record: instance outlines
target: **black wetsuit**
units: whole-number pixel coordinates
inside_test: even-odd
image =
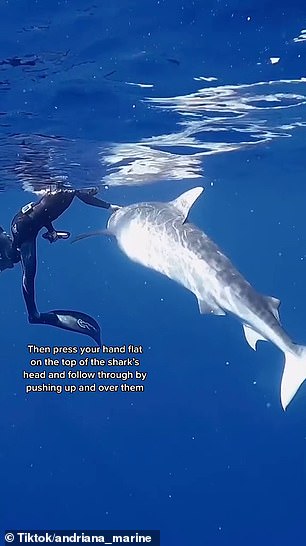
[[[29,323],[47,324],[61,328],[89,335],[100,345],[100,328],[97,322],[90,316],[80,312],[61,310],[56,310],[45,313],[39,313],[35,301],[35,280],[37,260],[36,255],[36,239],[40,230],[44,227],[48,230],[42,236],[52,242],[60,238],[69,238],[69,232],[59,232],[55,230],[52,224],[69,206],[76,196],[85,203],[94,206],[109,209],[111,204],[94,197],[98,189],[78,190],[67,188],[46,193],[37,203],[31,203],[22,208],[13,219],[11,226],[13,240],[11,244],[11,253],[5,248],[5,240],[2,245],[6,253],[10,254],[11,264],[5,267],[13,267],[13,264],[21,260],[23,272],[23,279],[22,284],[24,297],[28,313]]]

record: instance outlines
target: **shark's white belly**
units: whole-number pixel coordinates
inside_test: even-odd
[[[242,322],[250,325],[258,332],[284,350],[284,345],[279,336],[269,324],[253,309],[249,306],[235,286],[227,283],[223,280],[216,260],[207,260],[192,249],[175,230],[169,232],[162,226],[158,226],[149,223],[145,224],[137,219],[132,219],[117,235],[118,244],[127,256],[134,261],[163,274],[182,285],[196,296],[201,306],[204,301],[208,306],[206,312],[229,312],[237,316]]]
[[[134,218],[117,236],[118,244],[125,254],[132,260],[154,270],[159,272],[176,281],[195,294],[199,300],[205,300],[207,296],[212,297],[217,301],[223,298],[223,288],[217,278],[216,273],[209,264],[181,242],[180,238],[169,235],[165,229],[154,226],[149,223],[145,225]]]

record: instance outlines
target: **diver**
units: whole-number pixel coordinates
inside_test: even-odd
[[[67,231],[56,231],[52,223],[68,208],[75,197],[89,205],[116,211],[119,207],[95,197],[99,189],[95,188],[79,190],[62,186],[54,190],[47,191],[38,202],[25,205],[14,217],[11,224],[12,237],[0,227],[0,271],[13,267],[17,263],[21,261],[23,275],[22,284],[23,294],[28,314],[28,319],[31,324],[45,324],[88,335],[101,346],[100,328],[97,322],[90,316],[81,312],[61,310],[55,310],[44,313],[38,311],[35,300],[35,281],[37,261],[36,250],[36,239],[41,229],[45,227],[47,231],[41,236],[52,243],[60,239],[67,239],[71,234]]]

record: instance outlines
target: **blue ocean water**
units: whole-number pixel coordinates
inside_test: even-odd
[[[305,217],[306,7],[303,1],[233,1],[116,0],[112,2],[7,0],[1,3],[0,118],[1,225],[8,229],[13,215],[46,186],[61,180],[75,188],[100,185],[103,198],[122,205],[139,201],[173,199],[187,189],[200,184],[206,189],[191,211],[191,220],[213,238],[258,291],[280,298],[282,324],[295,341],[306,344],[305,306],[306,252]],[[29,325],[22,297],[20,267],[1,273],[1,283],[0,508],[0,529],[161,529],[162,545],[288,545],[302,543],[305,535],[306,386],[302,387],[285,414],[278,399],[284,357],[272,344],[259,344],[256,354],[246,343],[241,326],[233,318],[200,316],[194,296],[171,281],[128,260],[109,239],[89,239],[75,246],[63,241],[51,246],[39,237],[38,254],[37,298],[39,309],[67,308],[85,311],[100,321],[105,345],[141,344],[144,348],[141,368],[149,373],[144,393],[25,394],[22,371],[28,368],[27,345],[90,345],[86,338],[50,327]],[[108,213],[76,201],[55,226],[76,234],[105,227]]]

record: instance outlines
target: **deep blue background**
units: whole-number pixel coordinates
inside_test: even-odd
[[[284,414],[278,398],[284,356],[269,344],[260,344],[255,354],[245,342],[241,326],[231,318],[200,316],[194,296],[169,280],[128,261],[110,240],[92,239],[74,246],[61,242],[51,246],[40,238],[37,295],[39,309],[63,308],[84,310],[102,324],[104,342],[109,345],[143,344],[142,369],[149,372],[145,394],[25,395],[22,374],[28,360],[26,345],[86,345],[87,339],[48,327],[28,325],[21,293],[21,273],[18,267],[1,275],[0,514],[0,530],[13,528],[102,529],[161,528],[162,545],[288,545],[302,543],[306,529],[305,457],[306,453],[306,389],[305,385]],[[305,44],[292,41],[306,25],[306,2],[123,1],[88,3],[84,0],[60,2],[4,1],[0,9],[1,187],[1,224],[7,228],[17,209],[34,197],[21,189],[26,179],[34,185],[62,174],[76,187],[102,181],[108,167],[100,164],[98,152],[116,143],[135,143],[152,136],[177,134],[181,118],[177,112],[156,110],[140,99],[147,97],[172,97],[194,93],[204,85],[193,77],[218,77],[217,85],[239,85],[262,81],[299,79],[305,75]],[[263,143],[228,153],[208,156],[203,163],[205,193],[192,209],[191,218],[215,240],[259,291],[282,299],[281,314],[284,326],[296,342],[306,343],[305,127],[288,128],[291,138],[272,138]],[[200,181],[175,180],[158,175],[151,185],[110,187],[103,195],[120,205],[137,201],[171,199]],[[75,202],[55,226],[77,233],[105,226],[107,213]],[[305,122],[305,108],[259,113],[270,128]],[[124,82],[153,84],[153,88],[132,87]],[[288,92],[305,94],[302,82]],[[272,66],[269,57],[280,57],[280,62]],[[172,146],[173,155],[187,152]],[[280,84],[273,92],[287,92]]]

